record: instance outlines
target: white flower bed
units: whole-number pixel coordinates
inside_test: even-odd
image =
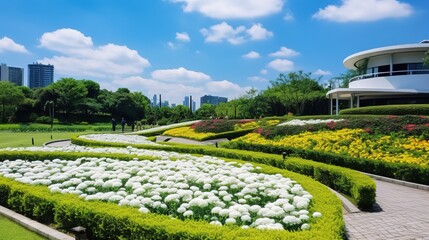
[[[310,227],[308,223],[311,218],[322,216],[317,212],[310,214],[308,209],[312,196],[294,181],[279,174],[271,175],[260,173],[258,168],[249,163],[243,164],[228,162],[209,156],[197,157],[186,154],[182,154],[159,151],[149,151],[158,153],[159,160],[154,161],[144,160],[123,161],[106,158],[82,158],[72,161],[59,159],[29,162],[24,160],[6,161],[0,163],[0,174],[24,183],[46,185],[53,192],[77,194],[87,200],[97,200],[113,202],[138,208],[140,212],[146,213],[150,212],[169,215],[181,219],[189,218],[199,220],[205,220],[217,225],[236,224],[245,228],[252,227],[260,229],[306,229]],[[126,151],[132,151],[134,148],[127,148]]]
[[[315,124],[326,123],[343,121],[345,119],[315,119],[303,120],[296,119],[278,124],[278,126],[283,126],[287,125],[294,126],[302,126],[306,125]]]
[[[139,144],[156,145],[160,145],[148,140],[147,137],[137,135],[133,135],[113,134],[89,134],[85,135],[82,135],[78,137],[83,139],[99,141],[106,142],[125,143],[126,144]]]

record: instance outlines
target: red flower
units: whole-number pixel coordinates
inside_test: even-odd
[[[413,131],[415,129],[416,125],[414,124],[408,124],[402,128],[408,131]]]
[[[363,131],[365,131],[367,133],[372,133],[372,129],[370,128],[364,128]]]

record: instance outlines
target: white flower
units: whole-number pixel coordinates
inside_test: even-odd
[[[301,223],[301,220],[298,218],[294,216],[287,216],[283,218],[283,222],[288,225],[296,225]]]
[[[235,224],[236,222],[237,221],[233,218],[229,218],[225,220],[225,224]]]
[[[187,209],[183,207],[179,207],[177,210],[178,213],[184,213]]]
[[[193,215],[194,213],[192,212],[194,211],[188,210],[184,212],[183,215],[184,217],[188,217]]]
[[[322,214],[319,212],[315,212],[311,215],[316,218],[322,217]]]
[[[139,212],[144,213],[148,213],[151,211],[145,207],[141,207],[140,209],[139,207]]]
[[[306,223],[304,223],[301,227],[302,230],[308,230],[310,227],[310,225]]]

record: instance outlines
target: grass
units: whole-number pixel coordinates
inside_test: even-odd
[[[0,148],[11,147],[27,147],[32,146],[32,137],[34,140],[34,146],[42,146],[46,142],[55,140],[68,139],[73,135],[80,134],[83,132],[78,133],[74,132],[51,132],[53,133],[47,132],[18,132],[2,131],[0,134]],[[52,140],[51,138],[52,135]]]
[[[24,240],[22,239],[29,240],[42,240],[47,239],[35,233],[30,231],[16,223],[2,216],[0,216],[0,240]]]

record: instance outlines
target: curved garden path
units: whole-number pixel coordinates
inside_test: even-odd
[[[383,181],[375,180],[377,187],[377,194],[376,201],[380,208],[373,212],[365,212],[346,214],[344,215],[347,231],[347,235],[350,240],[359,239],[369,239],[373,240],[380,239],[388,239],[403,240],[408,239],[429,240],[429,191],[412,188]]]

